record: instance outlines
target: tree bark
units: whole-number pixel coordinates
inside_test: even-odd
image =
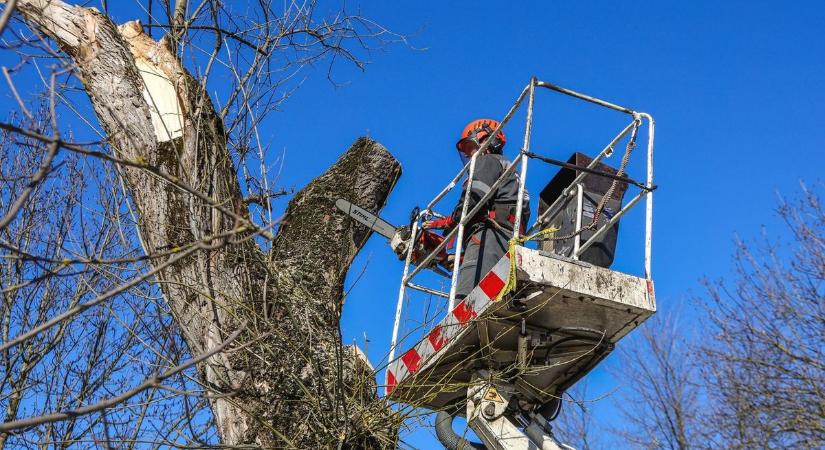
[[[203,248],[160,273],[157,280],[189,347],[194,355],[219,345],[231,333],[243,325],[242,350],[216,355],[197,367],[203,384],[216,393],[210,400],[222,444],[268,447],[323,448],[340,444],[344,447],[392,447],[396,430],[390,410],[375,395],[374,374],[354,359],[354,352],[342,348],[339,331],[344,279],[351,262],[369,234],[335,209],[334,200],[343,197],[369,210],[380,210],[400,173],[400,165],[382,145],[365,138],[358,139],[336,164],[296,195],[291,201],[269,254],[264,254],[252,238],[249,215],[226,142],[223,125],[206,93],[170,50],[165,38],[158,43],[142,32],[141,25],[135,21],[118,27],[93,8],[70,6],[58,0],[21,0],[16,7],[29,23],[39,27],[73,59],[115,157],[153,168],[156,172],[125,163],[118,166],[139,212],[139,230],[146,253],[151,255],[199,242]],[[150,77],[159,77],[168,86],[154,87]],[[168,104],[178,114],[168,114]]]

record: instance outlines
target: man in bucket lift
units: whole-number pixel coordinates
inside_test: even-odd
[[[463,258],[460,265],[458,283],[456,287],[456,299],[463,299],[479,283],[481,279],[507,252],[509,239],[513,237],[513,227],[515,222],[519,185],[519,175],[514,171],[508,175],[488,202],[466,225]],[[466,182],[459,201],[451,215],[442,219],[426,221],[422,226],[426,229],[450,229],[458,225],[461,218],[462,206],[465,198],[468,194],[468,213],[488,193],[495,182],[499,179],[510,163],[501,153],[506,142],[506,137],[502,130],[490,143],[483,154],[477,156],[472,185],[467,186]],[[471,122],[465,127],[456,146],[462,161],[465,165],[493,133],[500,123],[491,119],[479,119]],[[529,197],[525,189],[522,212],[521,227],[529,221]]]

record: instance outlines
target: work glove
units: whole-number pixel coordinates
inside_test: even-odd
[[[446,217],[442,219],[430,220],[423,222],[422,227],[425,229],[443,229],[452,227],[454,224],[452,217]]]

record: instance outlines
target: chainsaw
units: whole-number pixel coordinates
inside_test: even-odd
[[[341,210],[346,213],[356,221],[388,239],[390,246],[400,260],[405,259],[410,243],[414,244],[411,257],[411,262],[416,265],[444,241],[444,237],[430,230],[418,229],[414,239],[412,235],[411,226],[407,225],[399,227],[394,226],[374,214],[343,199],[338,199],[335,204]],[[446,249],[442,248],[436,256],[432,259],[427,268],[443,276],[450,278],[448,271],[452,271],[452,256],[447,253]]]

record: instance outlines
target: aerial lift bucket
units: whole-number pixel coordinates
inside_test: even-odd
[[[651,265],[654,122],[651,116],[560,87],[532,79],[492,135],[496,135],[509,120],[525,98],[528,99],[525,139],[520,153],[474,209],[464,203],[458,227],[446,235],[443,243],[411,267],[412,252],[408,252],[401,284],[386,379],[385,391],[390,401],[467,416],[468,423],[489,448],[558,448],[547,426],[547,405],[557,405],[562,393],[590,371],[613,350],[616,343],[656,311]],[[519,203],[511,249],[467,296],[455,303],[455,287],[459,268],[454,266],[450,293],[418,284],[412,281],[455,235],[456,253],[460,255],[466,223],[493,194],[503,178],[520,166],[520,202],[523,197],[528,159],[538,159],[564,168],[542,191],[539,219],[525,234],[546,238],[534,249],[519,245],[526,239],[519,234],[522,207]],[[593,159],[579,153],[563,162],[529,152],[534,94],[535,88],[545,88],[630,115],[633,120]],[[397,336],[407,288],[445,298],[448,304],[446,316],[435,324],[419,341],[400,352]],[[611,270],[619,219],[645,198],[644,276],[635,276]],[[647,175],[645,183],[626,177],[625,166],[642,123],[647,122]],[[484,145],[458,174],[414,219],[412,235],[423,221],[436,216],[434,206],[466,175],[471,184],[476,156],[484,151]],[[626,153],[618,170],[601,163],[624,137],[628,137]],[[641,190],[622,207],[622,199],[629,185]],[[556,225],[556,234],[534,232]]]

